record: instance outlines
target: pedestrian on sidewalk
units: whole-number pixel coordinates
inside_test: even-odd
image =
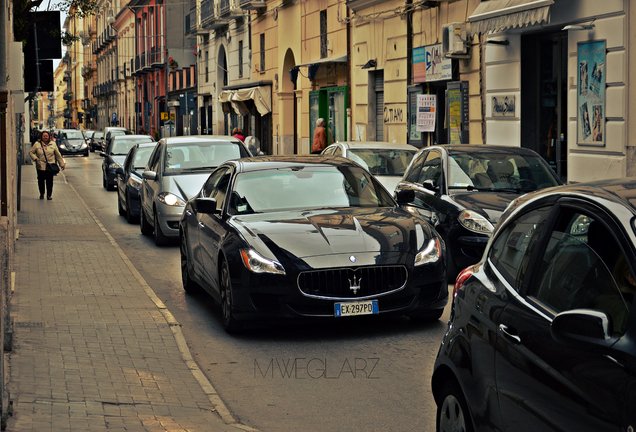
[[[47,164],[58,164],[61,170],[65,170],[65,162],[55,142],[51,140],[51,134],[47,131],[42,131],[39,139],[32,147],[30,151],[30,157],[35,163],[37,175],[38,186],[40,194],[39,199],[43,199],[46,191],[47,200],[52,200],[53,182],[54,173],[47,169]]]
[[[313,140],[311,150],[311,154],[320,154],[324,149],[327,145],[327,134],[325,125],[325,121],[322,117],[316,120],[316,126],[314,130]]]

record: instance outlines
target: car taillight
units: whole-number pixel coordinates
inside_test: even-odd
[[[455,298],[458,292],[458,291],[463,285],[474,273],[474,266],[470,266],[461,271],[457,276],[456,279],[453,290],[453,299]]]

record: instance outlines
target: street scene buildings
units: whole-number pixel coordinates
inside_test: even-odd
[[[35,12],[44,8],[28,1],[0,0],[0,333],[5,353],[11,352],[14,333],[11,300],[20,264],[15,249],[20,237],[21,211],[36,212],[33,202],[24,206],[25,190],[35,197],[36,185],[23,180],[34,176],[28,154],[39,131],[65,129],[100,131],[112,125],[156,139],[185,136],[230,136],[237,127],[267,156],[309,155],[318,119],[325,119],[328,143],[377,141],[409,145],[422,149],[441,144],[510,146],[534,151],[549,165],[559,182],[567,184],[636,176],[636,128],[630,124],[636,109],[636,29],[636,5],[628,0],[323,0],[97,0],[84,10],[81,2],[72,2],[62,10],[61,32],[53,49],[37,36]],[[0,363],[0,417],[5,423],[12,409],[5,355]],[[203,392],[182,397],[189,410],[209,397],[203,380]],[[93,222],[90,206],[78,206],[84,223]],[[74,190],[57,178],[56,183],[72,201]],[[170,345],[167,349],[176,358],[191,355]],[[93,165],[99,183],[101,159]],[[55,223],[70,223],[58,214]],[[170,385],[176,386],[179,378],[172,375]],[[134,356],[146,356],[141,348]]]

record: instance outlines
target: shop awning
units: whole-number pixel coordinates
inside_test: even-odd
[[[219,93],[218,98],[219,102],[223,104],[231,104],[232,109],[239,115],[245,115],[250,112],[244,102],[252,100],[257,110],[262,117],[270,113],[272,108],[271,93],[271,88],[267,86],[258,86],[256,87],[243,88],[234,90],[224,90]]]
[[[473,33],[482,33],[499,32],[511,28],[517,28],[549,22],[550,8],[555,0],[482,0],[473,13],[468,19]]]
[[[308,66],[313,65],[318,65],[330,63],[347,63],[347,57],[345,54],[344,56],[338,57],[327,58],[323,58],[301,64],[295,65],[298,67]]]

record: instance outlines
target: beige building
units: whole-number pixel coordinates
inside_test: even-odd
[[[54,96],[55,120],[55,128],[65,128],[65,120],[64,113],[67,105],[64,96],[67,90],[67,81],[65,80],[66,66],[66,62],[61,61],[56,68],[54,72],[54,89],[55,87]]]
[[[135,49],[135,15],[129,8],[125,7],[129,2],[122,2],[122,8],[117,12],[113,20],[112,27],[117,35],[115,42],[115,61],[114,72],[117,89],[116,96],[116,111],[119,115],[120,126],[126,127],[130,130],[135,130],[136,126],[135,115],[135,81],[132,73],[134,69]]]
[[[77,14],[69,13],[64,23],[64,30],[69,34],[76,37],[66,47],[66,55],[68,58],[67,67],[66,94],[67,106],[70,110],[70,116],[66,126],[73,128],[84,128],[83,121],[84,111],[83,107],[84,91],[84,79],[82,73],[82,68],[85,64],[84,55],[84,47],[82,39],[79,35],[85,31],[84,19]],[[70,11],[73,12],[73,7]]]

